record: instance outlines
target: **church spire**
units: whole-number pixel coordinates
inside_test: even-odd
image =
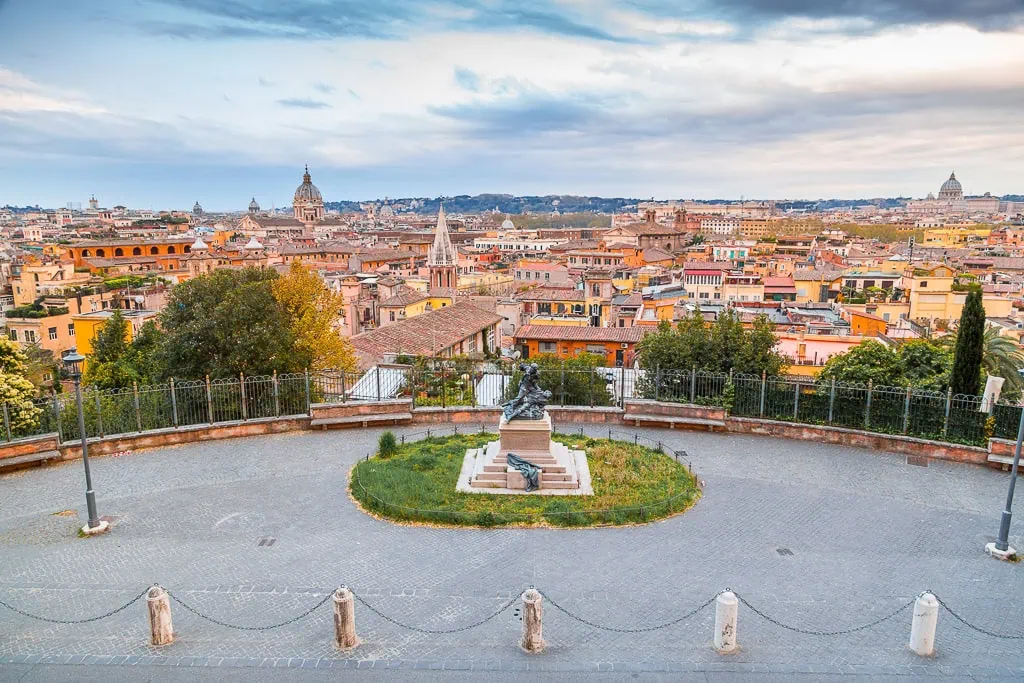
[[[428,258],[428,266],[432,267],[443,266],[454,266],[456,262],[455,250],[451,241],[448,229],[443,204],[439,210],[433,245],[430,250]]]

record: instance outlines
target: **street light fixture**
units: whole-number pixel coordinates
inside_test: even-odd
[[[1005,505],[1001,517],[1000,527],[996,543],[987,543],[986,548],[987,552],[997,558],[1007,560],[1012,560],[1016,558],[1016,550],[1008,545],[1009,530],[1012,517],[1012,506],[1021,453],[1024,442],[1024,406],[1022,406],[1021,416],[1016,444],[1010,474],[1010,481]],[[1024,381],[1024,368],[1018,370]]]
[[[88,450],[81,390],[82,365],[86,358],[73,349],[62,356],[62,361],[65,369],[75,384],[75,390],[79,432],[86,482],[86,498],[88,514],[88,524],[82,528],[82,532],[89,535],[101,533],[107,530],[109,526],[108,522],[99,519],[96,507],[95,496],[93,489],[88,457]]]

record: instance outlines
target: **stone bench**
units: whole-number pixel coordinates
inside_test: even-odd
[[[402,422],[411,422],[413,417],[411,413],[387,413],[378,415],[368,414],[358,414],[345,417],[329,417],[310,420],[310,426],[314,428],[328,428],[333,426],[360,425],[365,427],[372,423],[392,423],[397,425]]]
[[[39,436],[23,438],[0,444],[0,471],[10,468],[42,463],[52,460],[62,459],[56,434],[46,434]]]
[[[394,399],[371,403],[359,402],[325,403],[311,405],[310,428],[342,427],[349,425],[367,426],[372,423],[398,424],[412,421],[412,399]]]
[[[637,425],[644,423],[667,424],[671,429],[676,426],[708,429],[712,431],[716,428],[726,428],[726,411],[721,407],[674,403],[643,399],[626,400],[623,420],[628,423],[632,422]]]
[[[992,465],[1000,467],[1004,471],[1009,471],[1012,465],[1016,443],[1015,440],[1011,440],[994,438],[990,438],[988,451],[987,462]],[[1024,454],[1022,454],[1022,460],[1024,460]]]

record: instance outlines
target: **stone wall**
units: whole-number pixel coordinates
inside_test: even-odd
[[[728,417],[725,429],[729,433],[749,434],[853,446],[920,457],[976,464],[1000,465],[986,462],[989,454],[988,449],[939,442],[896,435],[879,434],[838,427],[822,426],[747,418]],[[201,425],[90,439],[90,456],[209,440],[261,435],[310,429],[310,417],[269,418],[212,425]],[[413,409],[413,424],[453,424],[493,425],[496,430],[500,415],[499,408],[443,407]],[[555,425],[596,424],[625,427],[623,410],[612,407],[555,407],[548,410]],[[58,449],[63,460],[80,458],[79,442],[67,442],[57,447],[55,434],[40,437],[0,444],[0,467],[5,457]],[[357,413],[373,415],[373,404],[358,404]],[[992,446],[994,450],[1003,451],[1009,446],[1001,442]],[[361,428],[361,424],[352,424],[356,428]],[[385,412],[394,409],[390,405]]]

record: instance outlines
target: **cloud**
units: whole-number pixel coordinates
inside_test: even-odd
[[[330,94],[335,92],[336,88],[329,84],[322,82],[317,82],[312,85],[313,89],[321,93],[326,94]]]
[[[843,18],[868,20],[880,26],[952,23],[962,24],[985,30],[997,30],[1020,24],[1024,18],[1024,3],[1017,0],[751,0],[717,0],[713,6],[722,9],[729,18],[745,23],[754,23],[765,20],[778,20],[790,17],[805,17],[815,19]],[[664,8],[659,2],[657,7]]]
[[[425,4],[414,0],[291,0],[287,3],[276,0],[157,0],[166,6],[206,16],[193,21],[149,21],[142,24],[151,32],[171,37],[193,39],[226,38],[268,38],[293,37],[316,38],[357,37],[384,39],[403,37],[426,31],[434,32],[527,29],[547,34],[616,42],[632,42],[633,38],[616,34],[600,25],[600,16],[585,18],[586,12],[572,11],[573,3],[563,4],[541,0],[443,0]]]
[[[273,87],[274,83],[262,77],[258,77],[258,84],[262,87]]]
[[[464,89],[475,92],[480,90],[480,79],[478,75],[471,70],[457,65],[454,69],[454,77],[456,82]]]
[[[310,109],[328,109],[333,107],[329,104],[323,101],[306,98],[289,98],[287,99],[280,99],[276,102],[282,106],[291,108]]]
[[[357,100],[361,100],[361,98],[353,89],[349,88],[348,87],[347,91],[350,96],[354,99]]]

